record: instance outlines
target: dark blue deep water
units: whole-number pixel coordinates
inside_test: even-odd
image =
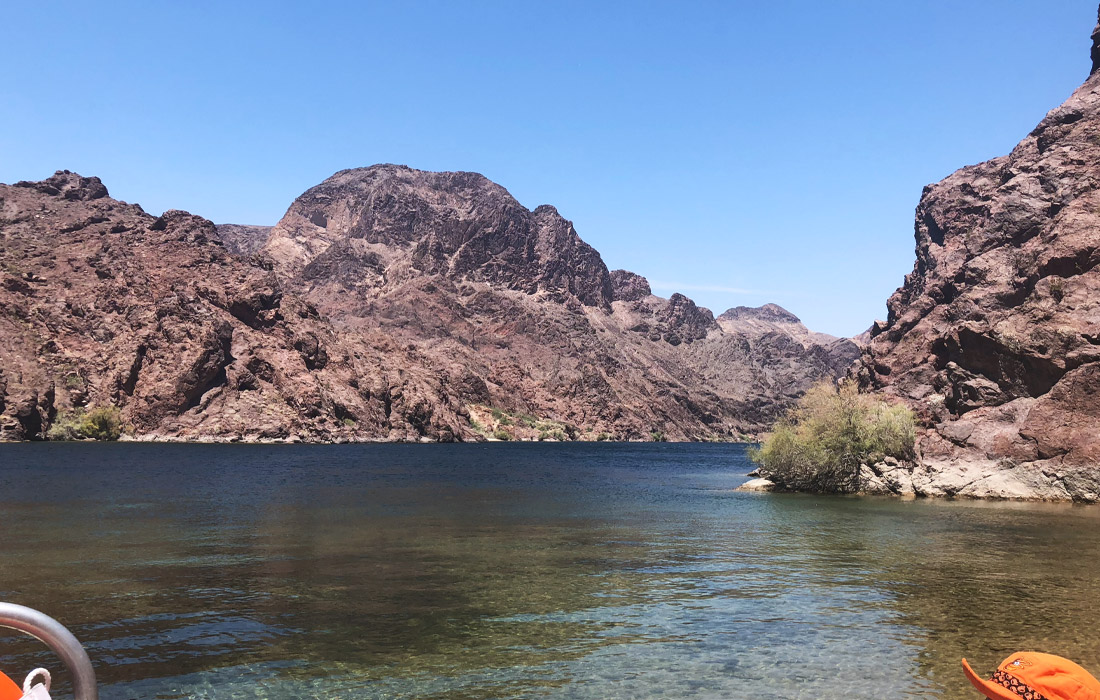
[[[741,445],[543,444],[298,446],[34,444],[0,446],[0,599],[40,608],[67,624],[89,649],[106,698],[840,698],[973,697],[957,666],[963,654],[984,671],[1018,648],[1063,653],[1100,672],[1100,510],[1089,507],[734,493],[750,468]],[[39,664],[61,670],[34,640],[0,635],[0,668],[17,677]]]

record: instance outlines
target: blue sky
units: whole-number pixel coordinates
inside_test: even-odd
[[[428,170],[473,170],[498,181],[528,207],[551,202],[609,264],[644,274],[664,297],[678,290],[718,313],[731,306],[777,302],[797,314],[813,329],[851,336],[885,315],[885,301],[913,265],[912,217],[922,188],[962,166],[1006,153],[1087,76],[1096,0],[665,2],[408,2],[387,3],[9,2],[0,25],[0,182],[44,178],[59,168],[102,177],[114,197],[142,204],[150,213],[178,207],[222,222],[274,224],[295,196],[340,169],[390,161]]]

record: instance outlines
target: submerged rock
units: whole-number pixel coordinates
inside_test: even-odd
[[[750,492],[767,492],[775,490],[778,486],[773,482],[766,478],[755,478],[739,486],[735,491]]]

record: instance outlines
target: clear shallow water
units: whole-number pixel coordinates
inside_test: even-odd
[[[984,671],[1018,648],[1064,654],[1100,672],[1100,508],[1070,506],[816,497],[733,493],[749,468],[741,446],[562,444],[318,446],[90,445],[0,445],[0,599],[41,608],[69,625],[95,660],[104,698],[789,698],[976,697],[957,668],[963,654]],[[59,665],[33,641],[0,636],[0,667],[15,676],[41,663]]]

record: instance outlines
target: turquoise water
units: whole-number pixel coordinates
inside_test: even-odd
[[[1032,648],[1068,656],[1100,670],[1100,632],[1096,620],[1100,573],[1100,508],[1055,505],[893,500],[734,493],[749,467],[742,446],[563,444],[280,446],[38,444],[0,446],[0,599],[38,607],[69,625],[95,660],[103,698],[976,698],[957,668],[962,655],[986,671],[1016,649]],[[32,640],[0,636],[0,667],[14,675],[54,660]]]

